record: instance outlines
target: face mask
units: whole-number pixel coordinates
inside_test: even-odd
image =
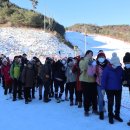
[[[130,68],[130,64],[125,64],[125,66],[128,70]]]
[[[102,63],[105,61],[105,58],[98,58],[98,60],[101,64]]]
[[[66,62],[67,61],[63,60],[61,61],[64,66],[66,63]]]
[[[69,62],[68,64],[69,66],[73,66],[73,62]]]

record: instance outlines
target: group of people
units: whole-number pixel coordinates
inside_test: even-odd
[[[104,119],[105,105],[104,96],[106,92],[108,103],[108,115],[109,123],[112,124],[114,123],[114,119],[118,120],[119,122],[123,122],[123,120],[120,116],[122,88],[122,85],[126,86],[130,89],[130,53],[127,51],[123,59],[124,66],[123,68],[119,58],[116,53],[112,53],[112,57],[109,61],[106,57],[105,53],[101,49],[98,53],[96,59],[93,58],[93,51],[88,49],[84,57],[76,56],[78,57],[71,57],[60,59],[56,61],[52,57],[47,57],[43,65],[40,60],[36,57],[34,57],[30,60],[27,59],[27,55],[25,54],[19,56],[15,56],[12,62],[6,56],[2,55],[0,56],[1,71],[2,85],[4,89],[4,94],[7,95],[8,93],[13,95],[13,101],[25,99],[25,105],[32,101],[35,97],[35,89],[38,88],[39,90],[39,100],[42,100],[47,103],[51,101],[51,98],[55,98],[57,103],[63,102],[63,94],[65,91],[65,100],[70,102],[70,106],[77,105],[79,108],[84,107],[84,115],[89,117],[91,109],[93,114],[99,115],[99,119],[102,120]],[[113,112],[113,106],[115,106],[115,110]],[[130,126],[130,120],[127,124]],[[44,94],[43,91],[43,86],[44,88]]]

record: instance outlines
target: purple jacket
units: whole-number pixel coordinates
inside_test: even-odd
[[[123,70],[121,66],[120,66],[115,69],[113,68],[109,65],[107,66],[106,66],[103,72],[101,82],[101,88],[107,90],[121,90],[122,88],[122,84]]]

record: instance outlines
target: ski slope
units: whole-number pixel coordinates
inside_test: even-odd
[[[94,56],[96,56],[99,50],[103,50],[105,53],[108,59],[111,58],[111,54],[114,52],[118,52],[117,53],[121,61],[122,64],[123,57],[125,54],[125,52],[130,52],[130,43],[125,42],[115,39],[104,36],[96,35],[88,35],[86,38],[86,49],[89,50],[89,49],[93,50],[94,54]],[[78,46],[81,54],[85,52],[85,38],[84,34],[78,32],[74,32],[68,31],[65,36],[67,38],[65,39],[69,41],[74,44],[72,45]]]

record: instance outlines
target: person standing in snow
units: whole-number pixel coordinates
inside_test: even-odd
[[[125,66],[123,72],[123,86],[124,86],[128,87],[129,91],[130,94],[130,53],[128,52],[126,52],[125,56],[123,58],[123,62]],[[130,121],[126,124],[129,126],[130,126]]]
[[[34,85],[35,81],[35,77],[36,77],[34,68],[32,63],[29,61],[27,64],[27,66],[25,66],[22,72],[22,82],[24,85],[24,90],[25,104],[29,104],[27,103],[31,101],[31,97],[30,90]]]
[[[64,59],[62,60],[58,60],[55,64],[54,79],[55,94],[55,98],[57,101],[58,104],[59,102],[60,104],[61,100],[64,90],[64,85],[66,81],[65,71],[66,71],[65,63],[66,63]],[[58,90],[60,86],[60,92],[58,95]]]
[[[91,105],[92,105],[93,113],[97,114],[97,87],[96,80],[93,72],[93,75],[91,72],[91,75],[88,73],[89,67],[93,67],[93,64],[95,67],[94,63],[95,63],[92,57],[93,57],[93,52],[90,50],[88,50],[85,55],[84,59],[80,61],[79,66],[81,75],[80,73],[80,75],[79,79],[81,83],[81,86],[83,90],[84,106],[84,112],[85,116],[89,116],[90,106]]]
[[[75,63],[72,70],[73,73],[76,73],[76,86],[77,96],[78,108],[81,108],[82,106],[82,94],[83,94],[82,90],[79,79],[80,73],[79,63],[80,61],[80,56],[78,56],[74,58],[75,60],[74,61]]]
[[[107,65],[108,64],[108,60],[107,60],[104,52],[99,52],[97,56],[96,62],[97,60],[96,71],[96,80],[97,84],[98,98],[99,113],[99,119],[103,120],[104,118],[104,106],[105,104],[104,99],[104,95],[102,93],[101,88],[101,84],[102,74],[104,69]]]
[[[75,92],[75,99],[76,97],[75,101],[75,105],[77,105],[77,99],[76,84],[76,73],[73,73],[72,68],[73,70],[74,63],[74,59],[71,57],[69,57],[67,61],[66,76],[67,80],[66,78],[66,84],[68,85],[70,96],[70,105],[71,107],[74,103],[73,102],[73,96]]]
[[[114,119],[118,120],[119,122],[123,122],[123,121],[120,116],[121,101],[122,89],[122,82],[123,74],[123,70],[121,66],[120,61],[116,53],[114,53],[113,52],[112,57],[110,60],[110,65],[106,66],[104,70],[102,75],[101,84],[102,93],[103,95],[105,90],[107,95],[108,101],[108,109],[109,123],[111,124],[115,123],[114,122],[113,118]],[[113,112],[114,100],[115,98],[115,115]]]
[[[47,103],[51,101],[51,99],[49,99],[49,95],[51,82],[52,74],[51,61],[49,57],[47,57],[44,65],[42,65],[39,76],[42,81],[42,82],[44,86],[44,97],[43,101]],[[39,93],[42,93],[42,90],[40,90],[41,92]]]
[[[13,101],[16,101],[17,93],[18,91],[18,97],[19,99],[23,99],[21,95],[22,95],[22,89],[20,84],[20,80],[19,80],[21,72],[20,69],[20,65],[21,67],[19,56],[15,56],[14,59],[14,60],[11,66],[10,71],[11,78],[13,79]]]
[[[8,93],[8,89],[10,94],[11,94],[12,90],[12,80],[10,76],[10,68],[11,66],[8,62],[6,58],[5,58],[2,60],[1,73],[4,78],[5,85],[4,90],[4,95],[7,95]]]

